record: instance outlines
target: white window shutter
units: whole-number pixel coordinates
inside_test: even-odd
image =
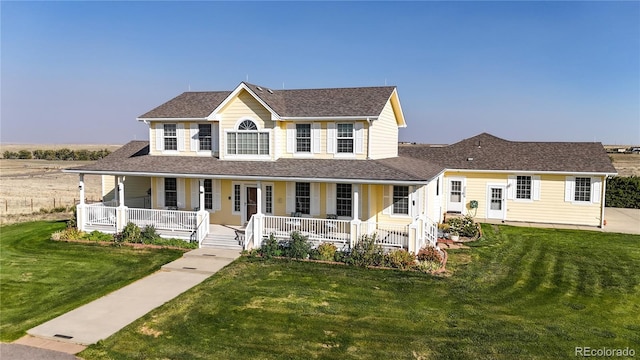
[[[540,176],[532,176],[532,197],[534,201],[538,201],[540,200],[541,182]]]
[[[391,196],[392,196],[391,192],[393,191],[393,186],[391,185],[383,185],[383,214],[391,214],[392,210],[392,200]]]
[[[326,213],[329,214],[336,214],[336,184],[334,183],[328,183],[325,185],[326,189]]]
[[[508,200],[512,200],[515,198],[515,194],[517,185],[517,177],[514,175],[510,175],[508,176],[507,189],[507,198]]]
[[[363,154],[364,152],[364,132],[363,123],[359,122],[357,122],[354,127],[355,133],[355,153],[358,154]]]
[[[286,211],[288,216],[291,213],[295,212],[296,207],[295,200],[295,183],[293,182],[287,182],[286,185]]]
[[[213,180],[212,179],[213,195],[212,193],[213,201],[213,211],[217,211],[221,210],[221,180],[217,179]]]
[[[163,178],[156,178],[155,181],[157,186],[156,189],[157,204],[156,207],[159,208],[164,208],[165,204],[164,203],[165,198],[164,187],[164,183],[165,179]]]
[[[314,123],[313,122],[311,131],[312,141],[311,149],[312,153],[317,153],[321,152],[321,124],[319,123]]]
[[[295,124],[291,123],[287,123],[289,124],[286,124],[286,143],[287,153],[294,153],[295,151],[296,133],[296,129]]]
[[[197,179],[190,179],[190,195],[191,207],[192,209],[196,208],[200,206],[199,201],[199,180]]]
[[[573,202],[575,197],[574,196],[575,177],[569,176],[568,175],[565,179],[565,202]]]
[[[156,146],[156,150],[160,151],[164,150],[164,124],[160,123],[156,124],[155,136]]]
[[[327,153],[331,154],[335,154],[336,152],[336,124],[334,123],[328,123],[327,126],[327,143],[326,145],[327,149]]]
[[[179,123],[181,124],[177,124],[177,145],[178,151],[185,151],[185,147],[184,124]]]
[[[592,178],[591,179],[591,202],[594,203],[600,203],[601,193],[602,183],[600,178],[598,177],[594,177]]]
[[[198,124],[194,123],[190,123],[190,151],[198,151],[199,147],[198,140],[198,133],[199,131]]]
[[[186,196],[185,183],[185,179],[181,178],[177,178],[177,202],[178,208],[184,208],[186,204],[185,203]]]
[[[219,123],[216,122],[211,125],[212,127],[212,137],[211,142],[212,148],[210,149],[214,152],[219,152]]]
[[[310,183],[310,192],[311,200],[310,211],[310,215],[316,216],[320,214],[320,184],[318,183]]]

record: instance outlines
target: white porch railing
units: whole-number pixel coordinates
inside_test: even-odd
[[[194,231],[197,227],[197,212],[193,211],[163,210],[132,208],[127,208],[128,215],[125,222],[131,222],[141,227],[152,225],[158,230],[179,231]]]
[[[321,242],[329,242],[345,244],[349,244],[351,233],[351,222],[347,220],[319,219],[312,218],[269,216],[264,216],[262,219],[262,235],[267,236],[272,234],[278,238],[288,238],[292,232],[296,231],[309,238],[310,241],[318,243]]]
[[[202,213],[197,213],[198,215],[197,216],[201,217],[197,226],[195,233],[196,239],[198,243],[199,247],[201,247],[202,242],[207,235],[209,231],[209,226],[210,222],[209,213],[207,212],[200,212]]]
[[[407,249],[409,245],[409,225],[390,224],[380,223],[374,223],[369,226],[368,233],[369,235],[376,234],[376,239],[375,243],[385,247],[398,247]]]
[[[87,204],[82,207],[82,210],[84,214],[83,218],[83,222],[87,225],[91,226],[96,225],[105,226],[116,227],[117,223],[117,218],[116,207],[106,206],[102,203],[96,203],[94,204]]]
[[[252,216],[247,224],[246,228],[245,229],[245,237],[243,245],[243,249],[246,250],[253,248],[255,243],[256,243],[254,229],[254,220],[255,216]]]

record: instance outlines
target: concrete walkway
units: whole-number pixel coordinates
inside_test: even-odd
[[[71,353],[76,353],[84,349],[84,346],[95,343],[110,336],[155,308],[176,297],[185,291],[198,284],[239,257],[239,251],[207,248],[202,248],[185,253],[183,257],[163,266],[161,270],[120,289],[27,331],[28,335],[15,343]],[[60,342],[75,346],[60,346]]]

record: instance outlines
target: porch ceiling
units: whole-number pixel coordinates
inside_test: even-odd
[[[182,157],[149,155],[149,144],[145,141],[132,141],[105,158],[92,164],[66,170],[73,173],[135,174],[149,176],[183,175],[184,176],[195,175],[203,177],[236,179],[241,178],[249,178],[283,180],[310,179],[343,180],[363,183],[380,182],[396,183],[400,182],[415,183],[426,183],[444,170],[442,166],[407,157],[400,157],[377,160],[318,159],[280,159],[276,161],[222,161],[216,158],[187,156]]]

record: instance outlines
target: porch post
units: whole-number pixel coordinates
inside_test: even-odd
[[[128,221],[127,216],[127,210],[125,206],[124,199],[124,184],[125,176],[116,176],[117,181],[118,205],[116,212],[116,231],[121,232],[125,226]]]
[[[79,203],[76,208],[76,226],[79,230],[83,231],[85,230],[84,225],[84,217],[85,199],[84,178],[84,174],[80,173],[79,176],[79,188],[80,198]]]
[[[205,209],[205,196],[204,179],[199,179],[199,211],[204,211]]]
[[[262,214],[262,190],[261,181],[258,181],[257,183],[256,194],[257,199],[256,200],[257,211],[256,214]]]
[[[359,211],[360,206],[359,201],[360,203],[359,195],[360,185],[358,184],[354,184],[353,187],[353,203],[352,207],[353,217],[354,220],[360,220],[360,216]]]

